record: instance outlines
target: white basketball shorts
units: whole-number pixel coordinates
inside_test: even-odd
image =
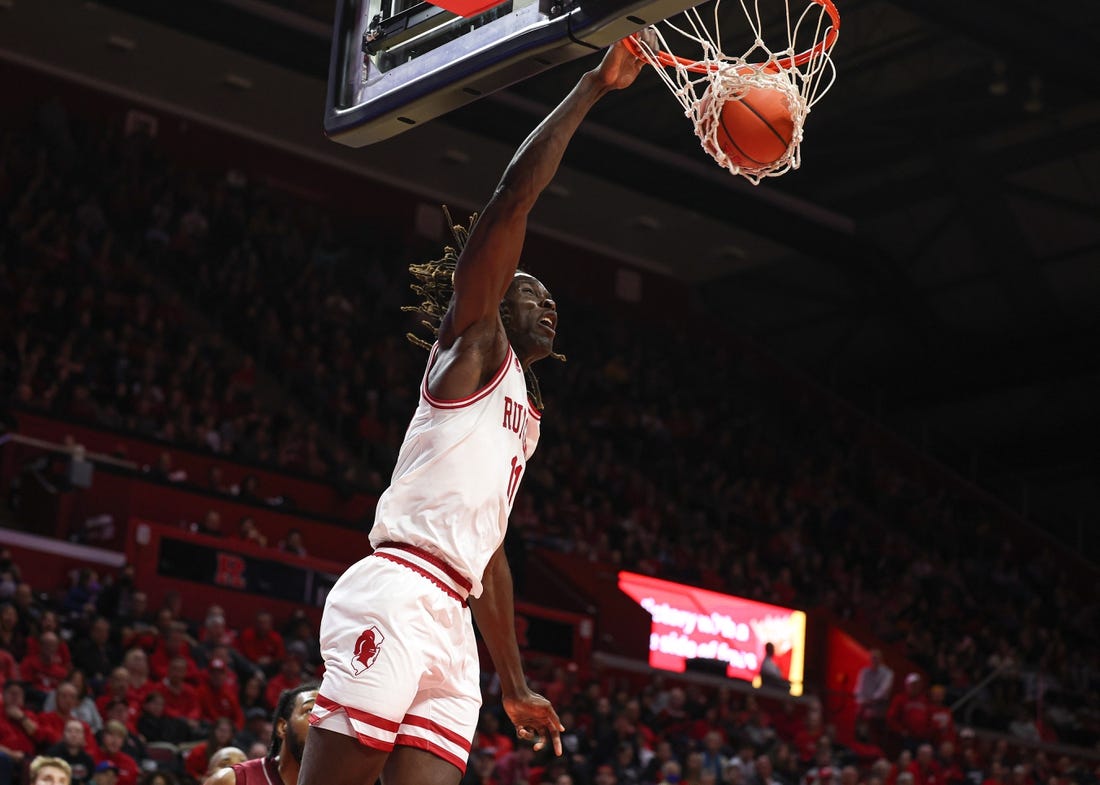
[[[386,543],[348,569],[338,580],[327,599],[320,630],[320,642],[325,671],[310,722],[314,726],[356,737],[362,744],[387,752],[400,745],[427,750],[465,772],[481,703],[478,653],[466,599],[470,586],[464,578],[436,557],[407,545]]]

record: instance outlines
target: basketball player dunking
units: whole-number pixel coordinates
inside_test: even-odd
[[[590,71],[521,145],[457,257],[453,248],[442,261],[414,267],[426,315],[440,319],[421,387],[419,404],[407,431],[389,487],[379,501],[370,540],[375,552],[345,571],[328,597],[319,635],[326,669],[316,702],[299,779],[300,785],[368,785],[381,776],[386,785],[456,785],[464,773],[480,708],[479,665],[470,615],[471,608],[500,677],[503,705],[519,735],[539,749],[549,743],[560,756],[562,727],[552,705],[526,685],[515,635],[512,580],[502,545],[515,492],[538,439],[541,401],[530,365],[552,354],[557,320],[556,306],[547,288],[532,276],[517,271],[529,210],[554,176],[570,139],[589,109],[607,92],[630,85],[644,65],[620,44],[612,45],[597,69]]]

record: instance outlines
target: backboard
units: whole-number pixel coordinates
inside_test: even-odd
[[[332,140],[358,148],[393,136],[521,80],[604,47],[644,27],[695,5],[700,0],[509,0],[485,7],[494,0],[438,0],[454,10],[415,0],[337,0],[324,123],[325,132]]]

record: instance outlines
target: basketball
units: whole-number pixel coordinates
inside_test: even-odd
[[[785,93],[780,90],[756,87],[750,88],[740,100],[728,100],[721,109],[716,138],[721,150],[737,165],[749,169],[773,164],[783,156],[790,145],[794,129],[794,122]]]

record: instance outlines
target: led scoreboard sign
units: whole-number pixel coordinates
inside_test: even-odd
[[[623,571],[619,573],[619,587],[652,616],[648,661],[652,667],[683,673],[689,660],[713,660],[726,663],[726,676],[756,682],[764,657],[765,645],[770,642],[775,646],[775,660],[783,675],[791,682],[791,695],[801,695],[804,668],[806,617],[804,612]]]

